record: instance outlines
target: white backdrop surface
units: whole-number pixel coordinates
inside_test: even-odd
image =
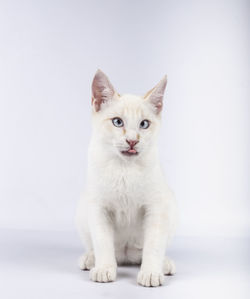
[[[168,76],[168,84],[163,115],[163,124],[160,145],[163,165],[170,185],[175,192],[180,208],[180,234],[227,234],[231,235],[244,234],[249,226],[246,213],[249,207],[249,50],[249,6],[247,1],[107,1],[1,1],[0,18],[0,130],[1,134],[0,161],[0,226],[8,228],[51,229],[74,230],[74,210],[85,181],[86,169],[86,152],[91,132],[90,115],[90,88],[92,77],[98,67],[106,72],[117,89],[121,93],[143,94],[157,83],[166,72]]]

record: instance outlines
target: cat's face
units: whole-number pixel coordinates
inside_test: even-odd
[[[140,156],[152,147],[155,143],[160,122],[160,115],[162,107],[162,101],[164,92],[166,85],[166,77],[160,83],[143,97],[126,94],[121,96],[116,92],[105,74],[98,70],[93,81],[92,89],[93,93],[92,101],[93,107],[93,121],[95,133],[101,142],[103,149],[115,154],[124,159],[135,159]]]

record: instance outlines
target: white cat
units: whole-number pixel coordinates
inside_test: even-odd
[[[165,76],[158,85],[152,89],[143,97],[128,94],[120,95],[115,91],[108,78],[102,71],[98,70],[92,82],[93,132],[89,148],[88,163],[88,178],[86,191],[80,202],[77,212],[77,226],[87,252],[80,259],[80,268],[84,270],[90,270],[90,277],[93,281],[102,282],[107,282],[116,280],[117,264],[125,263],[142,264],[136,281],[142,286],[158,286],[163,284],[164,274],[175,274],[175,265],[169,258],[164,257],[167,244],[174,231],[176,220],[176,209],[174,197],[166,184],[158,157],[157,143],[157,137],[160,125],[163,96],[167,81]]]

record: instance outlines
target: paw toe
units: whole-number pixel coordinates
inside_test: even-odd
[[[137,280],[138,284],[139,284],[146,287],[156,287],[162,285],[164,282],[164,277],[162,273],[146,271],[142,271],[142,269],[138,274]]]
[[[101,268],[97,267],[95,267],[91,269],[90,274],[90,278],[92,281],[99,282],[110,282],[115,280],[116,278],[116,268],[114,267],[105,267]]]

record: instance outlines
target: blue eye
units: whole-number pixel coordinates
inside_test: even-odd
[[[145,129],[146,129],[150,126],[150,122],[147,120],[143,120],[142,122],[141,120],[140,127],[140,128]]]
[[[112,119],[112,122],[114,126],[119,127],[123,127],[124,125],[123,120],[121,118],[117,117],[116,117]]]

